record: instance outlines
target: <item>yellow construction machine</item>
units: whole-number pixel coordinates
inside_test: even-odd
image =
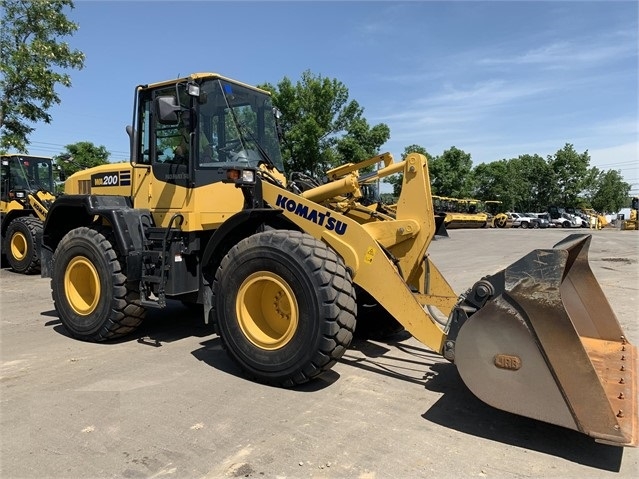
[[[444,224],[447,229],[472,228],[485,228],[488,224],[488,214],[481,210],[481,201],[473,199],[460,199],[433,195],[433,201],[436,214],[444,217]]]
[[[487,200],[483,202],[486,211],[488,215],[488,223],[491,227],[504,228],[508,225],[509,220],[508,216],[504,211],[502,202],[497,200]]]
[[[621,222],[621,230],[639,230],[639,220],[638,216],[639,204],[639,197],[636,196],[631,199],[630,215],[629,219],[626,219]]]
[[[323,183],[305,181],[302,175],[285,178],[279,146],[276,116],[268,92],[209,72],[179,79],[137,87],[132,127],[128,128],[131,144],[131,162],[78,172],[66,181],[65,194],[55,201],[44,224],[42,260],[43,276],[50,276],[55,309],[69,333],[80,340],[104,341],[133,332],[142,322],[147,308],[163,308],[168,298],[198,303],[227,351],[249,377],[261,382],[291,387],[309,381],[332,367],[350,344],[355,328],[384,314],[396,320],[421,342],[457,365],[461,378],[480,399],[500,409],[581,431],[599,441],[619,446],[637,445],[636,349],[627,339],[588,264],[589,235],[571,235],[552,248],[533,251],[502,271],[483,278],[461,296],[455,293],[427,253],[436,228],[426,157],[412,153],[396,164],[389,154],[334,169]],[[402,193],[391,216],[359,204],[363,185],[396,173],[403,173]],[[383,162],[377,171],[359,174],[362,167]]]
[[[40,271],[40,245],[43,223],[49,207],[54,199],[54,176],[52,158],[16,154],[0,155],[0,170],[1,174],[0,191],[0,205],[2,248],[2,253],[7,259],[9,264],[14,271],[27,274]]]

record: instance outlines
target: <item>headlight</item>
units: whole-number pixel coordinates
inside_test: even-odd
[[[251,183],[255,182],[255,172],[252,170],[243,170],[242,173],[242,181],[244,182]]]
[[[247,185],[251,185],[255,183],[255,169],[228,169],[226,174],[228,182],[234,182],[238,186]]]

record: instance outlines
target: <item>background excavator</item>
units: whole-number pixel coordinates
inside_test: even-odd
[[[0,223],[2,242],[2,255],[6,256],[9,264],[14,271],[27,274],[39,271],[40,263],[39,255],[43,221],[54,198],[54,172],[52,158],[15,154],[0,156],[0,170],[1,174],[0,189]]]
[[[629,343],[587,262],[590,235],[570,235],[552,248],[533,251],[504,270],[480,279],[469,291],[456,295],[427,253],[436,228],[426,157],[412,153],[396,164],[389,154],[332,169],[324,183],[307,182],[302,175],[284,176],[276,117],[267,92],[210,72],[184,78],[137,87],[132,126],[127,128],[131,143],[131,163],[106,165],[77,173],[66,180],[65,193],[51,206],[43,229],[42,276],[50,276],[54,303],[61,321],[72,336],[86,341],[103,341],[129,334],[140,325],[148,308],[164,308],[168,298],[200,304],[205,322],[212,324],[226,350],[248,376],[261,382],[290,387],[309,381],[332,367],[350,344],[356,327],[386,317],[398,322],[419,341],[457,365],[461,377],[476,396],[496,408],[577,430],[607,444],[637,446],[636,348]],[[396,173],[403,173],[401,196],[392,211],[386,212],[361,204],[362,186]],[[364,174],[365,166],[384,164],[379,170]]]

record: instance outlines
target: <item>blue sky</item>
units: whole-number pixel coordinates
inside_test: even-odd
[[[405,147],[417,143],[436,156],[453,145],[471,154],[475,165],[525,154],[550,155],[571,142],[578,152],[589,151],[592,167],[620,170],[636,195],[639,191],[638,5],[635,1],[480,1],[344,2],[334,1],[234,2],[206,1],[77,1],[67,16],[81,26],[77,33],[66,41],[86,54],[85,69],[71,72],[73,88],[58,88],[62,102],[52,110],[53,123],[39,126],[31,138],[30,153],[51,156],[60,153],[67,144],[88,140],[111,151],[111,162],[128,160],[128,140],[124,128],[131,120],[134,85],[169,79],[195,72],[214,71],[250,84],[276,83],[286,76],[296,82],[304,71],[339,80],[349,88],[350,99],[358,100],[370,125],[385,122],[391,129],[391,139],[381,148],[399,159]]]

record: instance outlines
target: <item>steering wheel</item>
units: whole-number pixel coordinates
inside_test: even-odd
[[[234,140],[230,140],[230,141],[226,143],[226,146],[217,148],[217,151],[223,153],[228,153],[232,151],[236,148],[241,145],[241,141],[240,139],[236,139]]]

